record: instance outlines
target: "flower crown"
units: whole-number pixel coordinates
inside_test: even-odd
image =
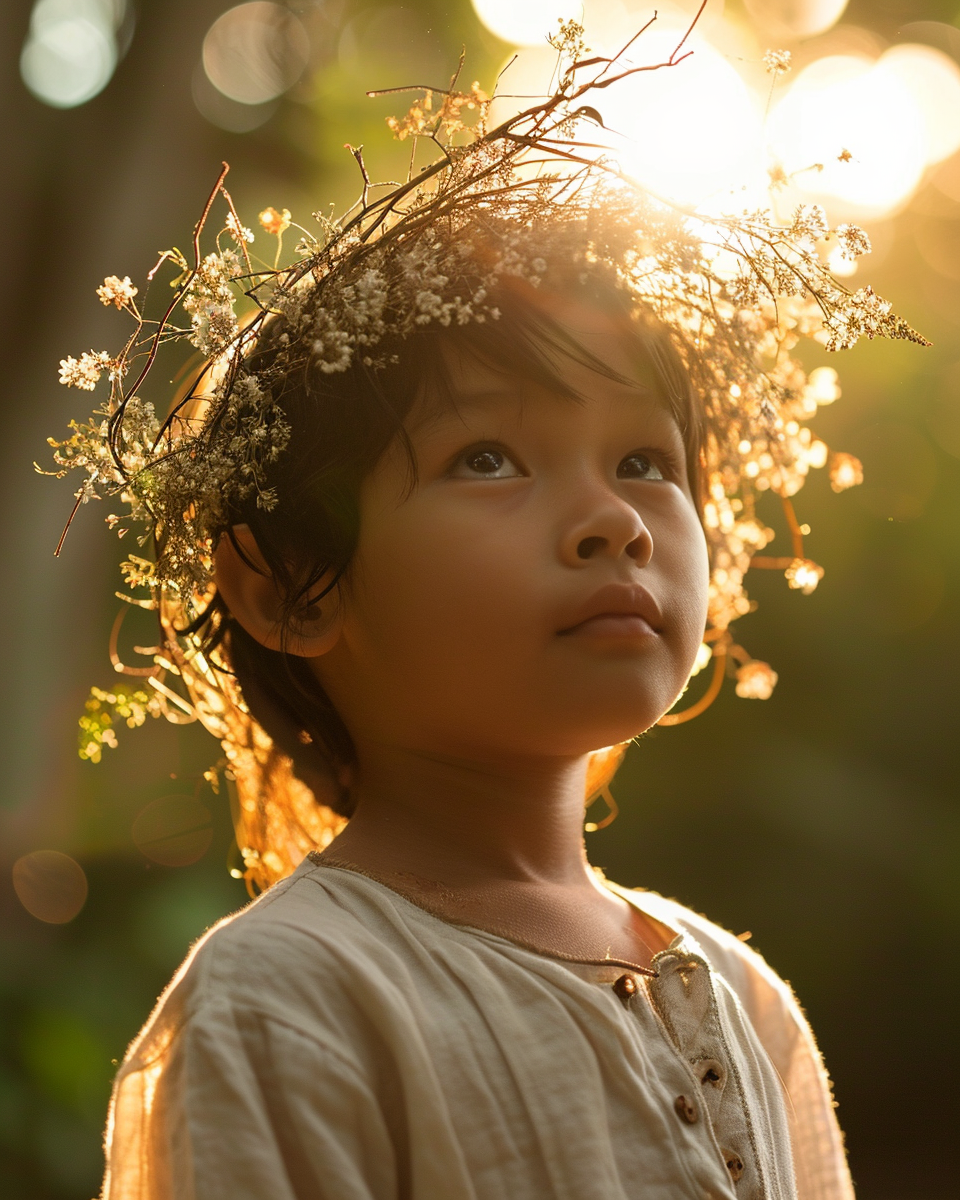
[[[423,91],[403,118],[388,120],[395,137],[412,143],[409,173],[402,185],[374,185],[360,150],[351,148],[363,184],[359,200],[337,221],[315,213],[317,231],[296,227],[288,210],[265,209],[258,224],[277,244],[273,266],[252,261],[253,232],[242,224],[224,184],[225,164],[195,229],[191,256],[167,250],[147,277],[172,268],[174,295],[158,318],[149,318],[130,277],[109,276],[96,294],[133,319],[133,330],[119,353],[90,352],[61,361],[61,383],[90,391],[107,375],[110,395],[87,423],[73,423],[71,437],[51,443],[59,476],[77,468],[85,474],[69,521],[92,498],[113,498],[127,509],[106,519],[121,535],[138,525],[141,546],[152,542],[154,557],[129,556],[122,569],[129,588],[149,588],[149,598],[130,601],[159,611],[165,644],[146,667],[126,668],[111,647],[116,669],[145,676],[145,690],[94,691],[82,722],[81,756],[97,760],[119,721],[140,725],[147,714],[201,718],[224,742],[236,777],[269,760],[269,740],[253,723],[234,687],[204,656],[198,635],[181,632],[211,599],[214,549],[240,504],[277,505],[267,478],[291,437],[275,385],[293,369],[340,373],[359,363],[374,371],[390,365],[392,344],[426,326],[498,320],[497,291],[507,277],[547,286],[553,273],[604,272],[637,309],[651,313],[668,331],[703,403],[703,517],[711,555],[709,621],[696,671],[713,661],[712,681],[698,702],[660,722],[673,725],[703,710],[733,673],[740,697],[769,697],[777,675],[735,643],[729,626],[753,607],[743,583],[751,566],[781,569],[790,587],[810,594],[824,572],[804,554],[803,533],[791,503],[811,468],[827,466],[836,492],[862,481],[861,466],[852,455],[829,452],[806,422],[840,394],[835,371],[821,366],[807,375],[791,351],[804,335],[835,351],[876,335],[927,343],[868,286],[851,291],[829,273],[818,250],[832,240],[849,259],[870,250],[865,232],[849,224],[830,230],[819,205],[800,206],[787,223],[765,210],[707,216],[656,197],[626,175],[612,155],[586,139],[585,130],[600,128],[603,91],[638,71],[675,68],[687,55],[687,34],[662,64],[631,65],[624,49],[613,57],[588,55],[580,25],[566,21],[551,43],[559,54],[555,93],[493,126],[490,98],[476,85]],[[173,342],[188,342],[205,360],[165,417],[143,394],[156,358]],[[757,512],[757,500],[768,491],[782,501],[792,547],[782,558],[761,555],[774,534]],[[260,805],[261,832],[246,874],[268,881],[280,872],[263,862],[280,836]],[[329,840],[335,821],[318,826],[304,800],[296,848]],[[200,245],[221,200],[226,215],[208,253]],[[292,264],[281,267],[284,237],[293,228],[300,234]],[[273,330],[267,367],[253,353],[265,329]],[[417,151],[427,145],[437,152],[427,166],[416,169]],[[779,56],[767,55],[767,69],[776,75],[787,68]],[[172,673],[187,683],[188,698],[166,683]]]

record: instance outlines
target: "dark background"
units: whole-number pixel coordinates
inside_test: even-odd
[[[311,32],[311,71],[262,126],[246,134],[228,133],[198,115],[190,90],[204,36],[225,0],[140,0],[127,53],[103,93],[75,110],[47,108],[21,84],[18,61],[31,13],[27,0],[6,0],[0,18],[3,205],[2,367],[0,809],[0,1191],[11,1200],[87,1200],[99,1187],[101,1133],[112,1070],[195,935],[246,899],[228,872],[232,838],[226,800],[197,787],[217,748],[202,731],[152,722],[93,765],[76,757],[76,721],[91,683],[111,684],[106,641],[115,610],[117,545],[94,508],[83,510],[58,561],[52,555],[76,483],[41,479],[30,464],[48,459],[44,439],[86,410],[87,395],[57,387],[59,358],[118,342],[121,317],[97,304],[93,291],[107,273],[143,278],[158,250],[186,237],[224,158],[231,162],[230,186],[247,223],[269,203],[299,215],[351,195],[354,182],[342,143],[383,140],[382,117],[401,106],[365,101],[363,87],[410,81],[412,70],[441,80],[465,41],[471,50],[466,75],[488,85],[507,48],[483,30],[466,0],[407,3],[401,14],[361,0],[292,4]],[[831,446],[859,454],[868,470],[866,485],[838,497],[816,476],[798,498],[799,516],[813,527],[808,553],[827,568],[825,581],[811,598],[791,593],[772,572],[749,582],[760,607],[738,630],[754,655],[773,662],[782,680],[768,703],[746,702],[727,693],[697,722],[645,737],[616,781],[620,820],[591,838],[591,856],[615,879],[672,894],[752,940],[801,995],[832,1071],[856,1181],[865,1200],[930,1200],[955,1194],[956,1006],[960,917],[956,683],[960,666],[960,208],[931,178],[903,211],[874,230],[887,249],[865,276],[935,342],[934,349],[870,342],[829,362],[840,370],[845,396],[814,423]],[[214,817],[207,853],[183,867],[160,866],[137,848],[130,829],[147,804],[170,794],[197,794]],[[41,848],[66,852],[86,871],[90,898],[74,921],[51,925],[28,914],[10,886],[13,861]],[[853,0],[843,18],[893,44],[908,21],[957,22],[957,0]]]

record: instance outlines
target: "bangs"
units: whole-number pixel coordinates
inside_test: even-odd
[[[532,384],[557,397],[581,404],[588,398],[570,384],[567,366],[573,362],[608,380],[632,388],[648,386],[676,422],[686,447],[690,482],[698,479],[702,423],[692,382],[668,331],[647,313],[637,311],[636,306],[610,282],[590,279],[562,293],[567,313],[571,302],[585,311],[607,317],[631,367],[630,374],[623,374],[588,349],[569,322],[561,322],[549,311],[559,294],[542,292],[521,281],[513,281],[498,294],[499,319],[493,322],[472,322],[456,328],[431,327],[420,336],[408,340],[395,368],[417,378],[416,401],[420,421],[443,413],[458,410],[459,390],[452,368],[458,357],[474,362],[498,374]],[[410,405],[401,419],[409,421]]]

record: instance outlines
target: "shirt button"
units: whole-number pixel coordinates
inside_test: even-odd
[[[736,1152],[726,1149],[722,1149],[721,1153],[723,1154],[726,1166],[734,1183],[738,1182],[742,1176],[745,1168],[743,1160]]]
[[[635,977],[630,974],[623,974],[613,983],[612,988],[617,997],[625,1004],[637,993],[637,983]]]
[[[696,1064],[696,1069],[702,1085],[722,1086],[725,1075],[724,1068],[717,1060],[705,1059]]]
[[[697,1122],[698,1118],[698,1113],[696,1107],[688,1097],[681,1095],[674,1100],[674,1108],[683,1121],[689,1124],[693,1124]]]

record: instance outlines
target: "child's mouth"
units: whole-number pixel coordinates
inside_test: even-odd
[[[656,631],[645,618],[635,613],[607,612],[591,617],[568,629],[561,631],[561,636],[583,636],[632,640],[656,635]]]
[[[603,586],[575,611],[571,613],[572,621],[558,632],[562,636],[574,635],[609,639],[632,640],[654,636],[659,633],[662,620],[658,605],[651,594],[645,588],[636,584],[616,583]]]

